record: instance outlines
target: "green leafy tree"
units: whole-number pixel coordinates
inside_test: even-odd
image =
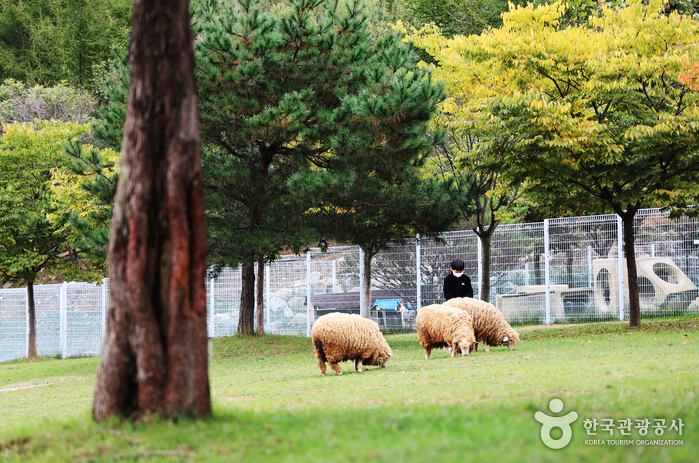
[[[468,105],[473,113],[472,121],[486,135],[497,133],[511,134],[515,140],[511,150],[492,162],[491,169],[504,173],[513,182],[523,184],[532,198],[553,208],[572,211],[576,214],[614,212],[623,220],[630,302],[630,325],[640,324],[640,312],[634,242],[634,216],[641,207],[679,207],[696,201],[696,177],[699,172],[699,95],[680,82],[680,75],[698,58],[695,45],[699,37],[697,20],[676,13],[663,14],[663,2],[631,0],[625,8],[604,7],[600,16],[591,18],[589,24],[563,27],[560,23],[566,8],[560,3],[539,7],[518,8],[504,15],[504,26],[476,37],[456,38],[447,44],[451,54],[469,64],[470,69],[462,78],[475,91]],[[491,153],[499,140],[485,137],[477,149]]]
[[[446,180],[452,180],[459,194],[457,198],[458,216],[461,225],[472,229],[479,239],[482,274],[479,282],[481,300],[490,301],[492,238],[498,226],[504,221],[513,221],[514,210],[521,198],[521,186],[511,185],[498,171],[486,171],[483,167],[488,161],[501,155],[505,148],[492,152],[486,157],[483,152],[479,152],[474,148],[480,139],[469,126],[460,123],[462,114],[466,109],[463,105],[451,112],[448,108],[452,105],[446,104],[433,123],[435,127],[447,130],[448,142],[441,146],[425,166],[425,172]],[[508,137],[503,137],[503,146],[509,142]],[[450,72],[442,68],[439,73]]]
[[[132,0],[68,0],[59,2],[47,0],[0,0],[0,81],[9,78],[36,83],[50,84],[65,80],[78,85],[91,87],[92,65],[108,59],[111,46],[118,45],[125,47],[128,42],[131,19]]]
[[[320,0],[295,0],[290,12],[277,17],[261,13],[257,1],[241,0],[236,6],[210,5],[195,28],[202,39],[196,42],[203,140],[218,147],[207,154],[221,156],[217,163],[205,158],[205,183],[210,194],[214,183],[228,188],[206,198],[212,212],[227,209],[227,214],[209,215],[212,240],[229,253],[223,260],[243,262],[243,292],[239,333],[252,332],[253,265],[257,256],[273,256],[285,247],[296,247],[321,238],[317,214],[304,214],[309,206],[317,207],[319,197],[342,208],[335,189],[288,188],[288,178],[298,171],[295,183],[336,185],[343,180],[357,204],[367,200],[369,194],[380,201],[385,218],[359,218],[360,214],[371,209],[346,208],[353,221],[372,220],[382,225],[380,238],[405,236],[418,213],[398,221],[400,205],[412,204],[420,199],[433,204],[411,175],[433,141],[426,133],[427,122],[442,94],[414,64],[416,58],[395,33],[372,44],[364,12],[356,2],[341,6]],[[406,180],[402,191],[387,193],[381,189],[393,185],[399,179]],[[350,172],[366,175],[364,181],[350,181]],[[364,237],[371,234],[365,227]]]
[[[508,10],[508,2],[504,0],[404,0],[405,5],[403,9],[405,22],[418,28],[426,24],[435,24],[446,36],[478,34],[489,27],[499,27],[502,22],[500,18],[500,14]]]
[[[112,58],[101,67],[99,82],[94,91],[100,103],[94,111],[100,116],[92,120],[92,130],[89,137],[83,137],[68,144],[65,150],[68,162],[65,168],[56,171],[51,187],[55,200],[56,215],[66,222],[70,228],[69,238],[73,247],[80,249],[82,259],[96,271],[106,274],[107,249],[115,196],[128,99],[129,75],[127,52],[119,47],[112,47]]]
[[[103,273],[105,269],[106,248],[117,176],[118,152],[110,148],[119,148],[121,142],[113,139],[123,135],[123,117],[113,129],[109,123],[125,115],[125,109],[115,103],[102,109],[103,119],[96,119],[99,105],[92,93],[69,86],[64,81],[53,86],[30,85],[9,79],[0,86],[0,123],[31,122],[38,120],[52,120],[82,124],[93,124],[101,136],[100,143],[107,147],[100,150],[92,144],[96,141],[90,130],[85,130],[83,135],[75,140],[69,140],[66,152],[68,157],[60,156],[60,168],[52,170],[52,181],[50,185],[52,213],[48,217],[54,223],[63,225],[61,231],[66,233],[72,249],[80,251],[74,255],[80,258],[80,265],[86,264],[97,272]]]
[[[68,245],[64,225],[61,221],[50,221],[48,216],[52,213],[50,187],[52,170],[63,164],[62,149],[67,140],[88,131],[90,126],[56,121],[38,121],[34,123],[16,123],[3,126],[3,134],[0,140],[0,279],[4,282],[11,281],[27,285],[29,314],[29,357],[37,357],[35,305],[32,286],[42,270],[49,268],[71,271],[70,263],[58,256],[64,253],[70,255],[73,251]]]
[[[50,187],[51,197],[51,205],[54,211],[49,217],[52,222],[64,223],[68,240],[72,248],[80,251],[81,262],[96,272],[106,276],[107,247],[109,240],[109,231],[113,213],[114,195],[117,185],[120,154],[112,149],[99,149],[88,143],[78,139],[69,141],[64,149],[65,165],[53,171]]]
[[[360,246],[363,252],[363,267],[365,283],[362,295],[361,316],[368,317],[371,304],[372,258],[390,245],[399,244],[419,233],[424,236],[432,236],[447,229],[458,219],[457,194],[451,183],[421,176],[419,170],[423,155],[432,147],[427,136],[411,138],[416,134],[410,134],[412,143],[421,138],[425,146],[401,153],[397,145],[393,155],[386,154],[384,160],[390,159],[394,172],[386,177],[380,167],[387,167],[388,163],[373,168],[356,161],[362,158],[366,160],[378,155],[369,146],[339,162],[344,168],[298,174],[291,180],[293,189],[314,200],[313,206],[307,214],[313,217],[324,235],[337,241]],[[424,105],[434,105],[435,101],[428,102],[422,101]]]

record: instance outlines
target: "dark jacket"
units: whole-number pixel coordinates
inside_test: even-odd
[[[456,297],[473,297],[473,290],[470,278],[464,274],[458,278],[451,273],[444,278],[444,297],[446,301]]]

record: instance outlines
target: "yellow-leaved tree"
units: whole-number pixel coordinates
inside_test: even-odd
[[[42,270],[49,268],[61,271],[71,276],[81,274],[80,270],[67,259],[74,251],[69,244],[65,223],[58,217],[48,219],[56,213],[51,195],[52,171],[67,166],[63,148],[67,141],[89,131],[89,126],[70,122],[36,120],[31,122],[4,124],[0,138],[0,283],[9,281],[27,285],[29,326],[29,339],[28,356],[37,357],[36,323],[33,285]]]
[[[435,56],[449,85],[463,92],[453,101],[463,110],[461,123],[472,127],[479,140],[473,151],[487,159],[485,170],[501,173],[512,185],[522,185],[529,197],[556,208],[583,213],[615,212],[623,221],[629,292],[630,325],[641,323],[634,242],[634,216],[641,207],[660,206],[682,212],[685,205],[697,202],[696,176],[699,172],[699,93],[692,88],[692,73],[688,63],[698,63],[699,22],[691,17],[665,11],[666,3],[660,0],[629,0],[624,7],[605,6],[585,24],[561,26],[566,6],[560,2],[544,6],[513,7],[503,15],[503,27],[474,36],[445,40],[429,28],[412,34],[409,38]]]
[[[460,209],[462,218],[473,230],[479,238],[481,274],[479,279],[480,299],[490,301],[491,284],[492,238],[499,224],[511,218],[515,205],[525,203],[521,196],[521,185],[509,182],[500,172],[483,168],[489,163],[499,158],[512,147],[515,138],[503,132],[495,138],[483,133],[477,125],[470,103],[493,96],[506,87],[507,80],[505,75],[501,80],[484,85],[481,80],[471,75],[472,69],[470,61],[462,59],[459,51],[464,43],[471,39],[463,36],[445,37],[440,29],[433,25],[418,30],[412,29],[405,38],[427,52],[437,64],[423,66],[431,68],[435,77],[446,83],[446,91],[449,96],[440,106],[440,111],[431,123],[434,130],[443,130],[447,134],[446,143],[438,148],[436,155],[431,157],[425,167],[425,174],[452,180],[461,194]],[[488,151],[475,148],[483,142],[483,136],[489,137],[492,144]],[[396,26],[407,32],[400,23]]]

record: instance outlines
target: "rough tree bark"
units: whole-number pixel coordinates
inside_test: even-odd
[[[256,304],[257,317],[256,322],[257,327],[256,328],[258,334],[264,334],[264,277],[265,279],[264,270],[264,260],[262,257],[258,257],[257,264],[257,281]]]
[[[255,262],[251,262],[242,265],[242,281],[241,298],[238,327],[237,332],[244,335],[254,335],[255,321],[254,313],[255,305]]]
[[[29,327],[28,340],[29,344],[28,349],[28,358],[36,358],[38,355],[36,329],[36,315],[34,293],[34,286],[33,281],[27,281],[27,287],[28,309]]]
[[[130,58],[131,85],[122,152],[122,159],[109,247],[110,303],[107,329],[98,371],[93,410],[94,420],[101,421],[112,415],[133,418],[155,413],[168,419],[179,415],[205,417],[211,412],[208,378],[205,273],[205,228],[202,189],[198,117],[194,79],[194,59],[188,0],[135,0]]]

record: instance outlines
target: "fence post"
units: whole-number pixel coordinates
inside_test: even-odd
[[[215,335],[215,320],[214,316],[215,314],[215,279],[210,277],[209,292],[209,297],[210,315],[208,318],[208,336],[214,339]]]
[[[588,264],[588,286],[593,288],[594,284],[593,267],[592,247],[588,246],[587,250]]]
[[[263,312],[266,311],[266,314],[264,314],[264,321],[269,323],[268,318],[269,314],[271,313],[269,309],[270,299],[271,285],[270,281],[271,273],[271,267],[268,262],[265,266],[265,293],[264,298],[265,302]]]
[[[336,259],[333,259],[332,264],[332,273],[333,289],[333,293],[337,293],[337,263]]]
[[[651,245],[651,257],[654,258],[656,257],[655,252],[655,243],[654,243],[652,244]]]
[[[617,226],[618,240],[617,238],[618,246],[618,277],[619,311],[619,318],[622,322],[624,319],[624,281],[623,248],[623,222],[620,216],[617,215]]]
[[[482,290],[483,272],[483,267],[482,258],[483,260],[482,251],[482,245],[480,237],[476,234],[477,240],[478,264],[478,298],[483,300]]]
[[[421,310],[421,241],[420,234],[417,234],[416,237],[416,300],[417,310]]]
[[[359,282],[360,290],[359,300],[360,302],[360,314],[365,314],[364,307],[364,303],[363,298],[365,281],[364,270],[364,253],[361,247],[359,247],[359,276],[360,284]]]
[[[106,328],[106,316],[107,298],[107,294],[106,283],[107,279],[106,278],[102,280],[102,316],[101,320],[102,328],[102,338],[104,339]]]
[[[29,333],[30,329],[29,316],[29,292],[28,287],[25,288],[26,292],[25,297],[26,302],[25,307],[26,305],[26,342],[25,357],[29,359]],[[35,322],[36,320],[36,307],[35,309]],[[38,340],[37,342],[37,353],[38,351]]]
[[[529,267],[529,263],[527,262],[525,262],[524,267],[524,285],[527,286],[528,286],[530,282]]]
[[[67,282],[64,281],[60,289],[59,298],[59,343],[61,350],[61,358],[63,359],[67,358]]]
[[[545,305],[546,317],[545,324],[551,324],[551,308],[550,285],[550,254],[549,231],[549,219],[544,219],[544,235],[545,257]]]
[[[307,285],[307,337],[311,337],[311,312],[312,308],[311,297],[311,284],[310,280],[311,276],[311,253],[310,248],[306,254],[307,266],[307,275],[306,279]]]

